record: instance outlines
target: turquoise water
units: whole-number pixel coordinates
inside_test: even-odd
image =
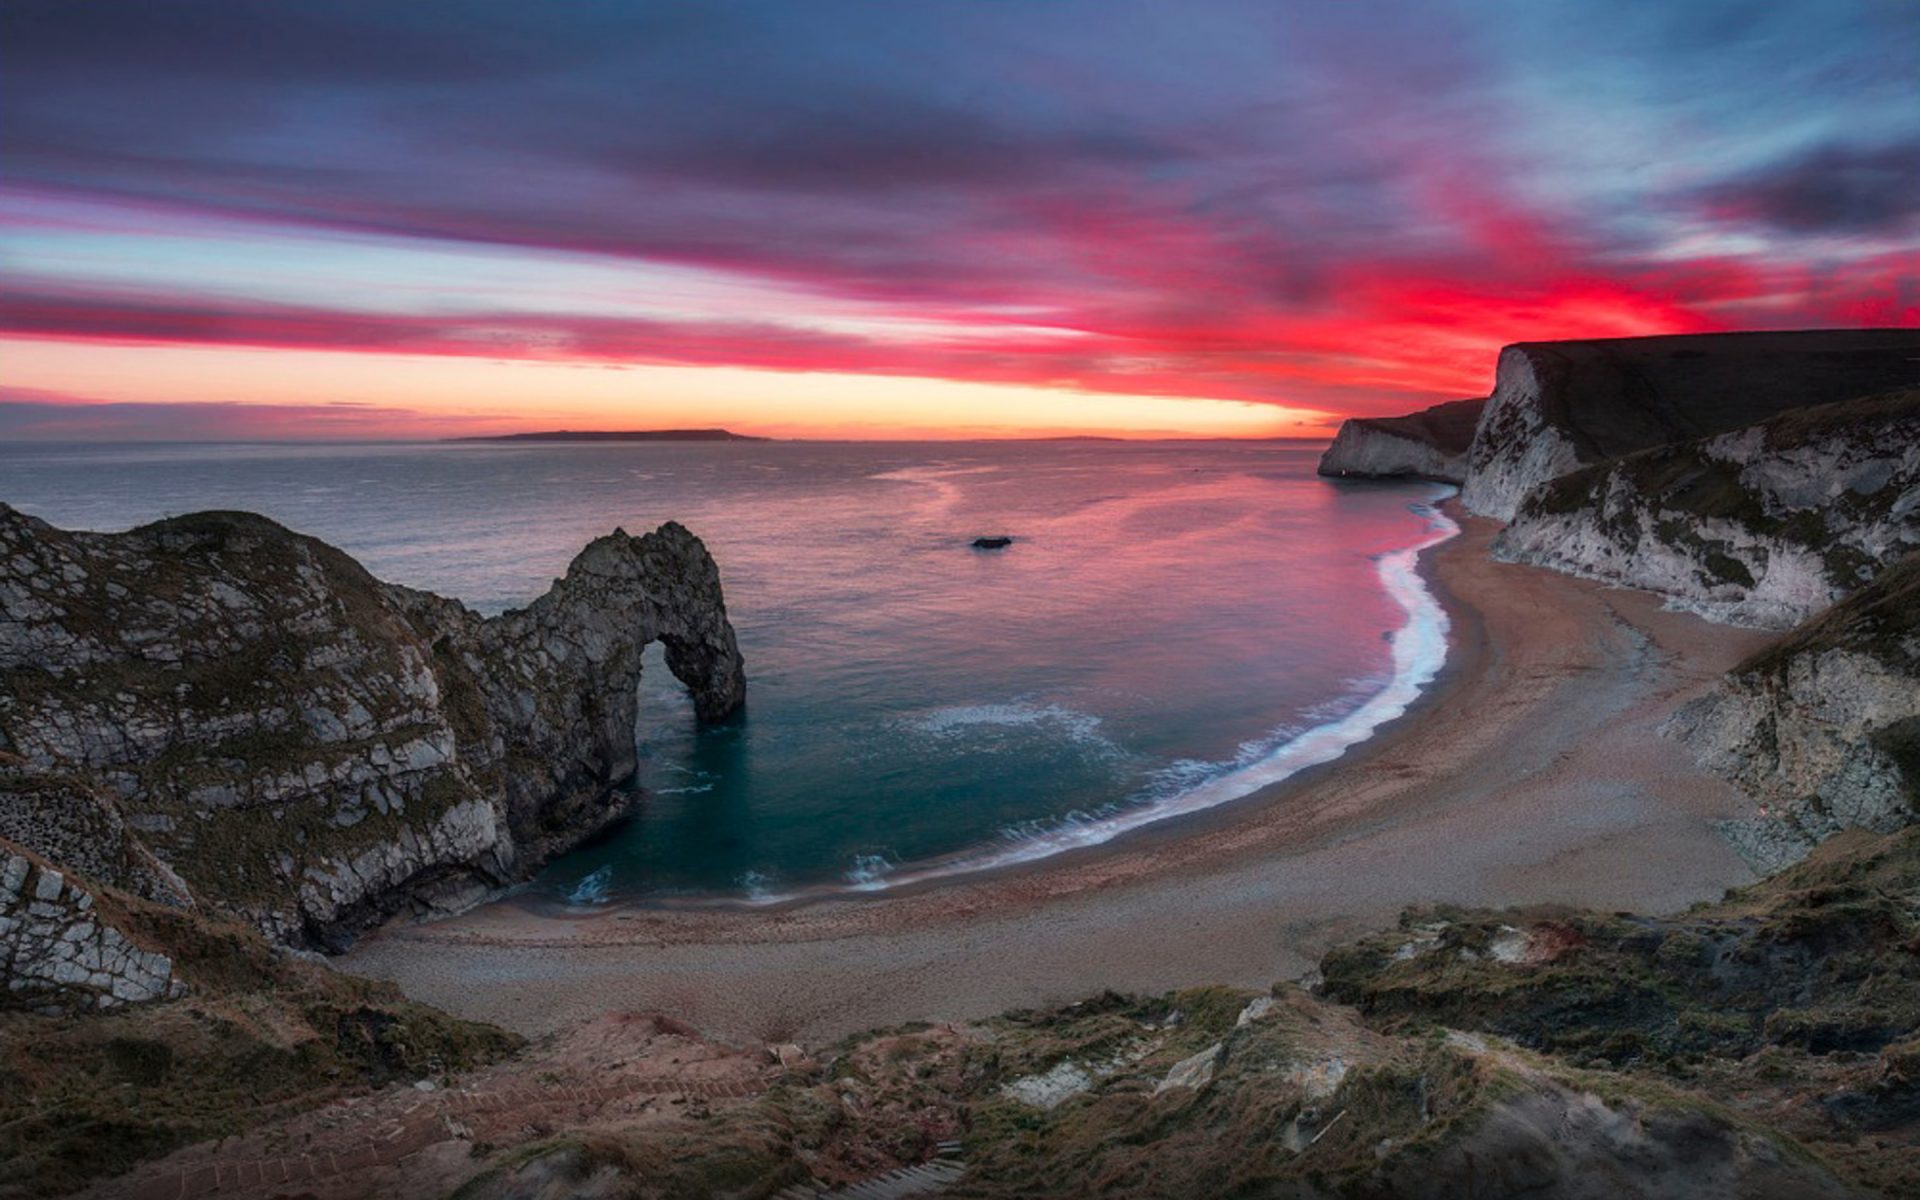
[[[1028,859],[1105,840],[1143,822],[1227,801],[1338,752],[1405,708],[1444,655],[1445,620],[1412,573],[1413,551],[1450,528],[1427,507],[1445,491],[1432,485],[1360,485],[1315,477],[1318,446],[1303,443],[1037,443],[13,447],[0,450],[0,499],[61,525],[108,530],[203,507],[253,509],[345,548],[383,578],[456,596],[491,613],[537,596],[585,541],[618,525],[636,531],[676,518],[705,539],[718,561],[750,675],[748,709],[736,720],[703,729],[654,653],[638,735],[645,800],[634,820],[552,866],[535,886],[561,903],[591,904],[626,898],[763,900],[814,890],[882,888],[903,880]],[[1013,535],[1005,551],[971,549],[981,534]]]

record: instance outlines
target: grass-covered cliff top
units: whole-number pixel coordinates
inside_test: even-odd
[[[1920,1186],[1920,831],[1879,840],[1850,834],[1779,877],[1671,919],[1563,910],[1409,912],[1398,928],[1329,953],[1320,995],[1282,984],[1267,995],[1205,986],[1156,997],[1098,996],[1067,1007],[1011,1013],[969,1026],[913,1027],[848,1039],[814,1076],[793,1075],[756,1104],[708,1125],[699,1160],[667,1154],[677,1133],[661,1129],[562,1134],[491,1170],[465,1194],[507,1197],[532,1163],[548,1162],[582,1180],[605,1168],[647,1163],[655,1195],[693,1195],[717,1177],[746,1197],[808,1178],[834,1178],[927,1154],[934,1139],[958,1136],[970,1171],[948,1194],[957,1197],[1441,1197],[1461,1195],[1914,1195]]]
[[[1352,424],[1430,445],[1450,455],[1464,454],[1471,445],[1480,415],[1486,403],[1485,398],[1471,398],[1442,403],[1417,412],[1400,416],[1353,418]]]
[[[1731,333],[1527,343],[1508,348],[1531,361],[1542,388],[1540,402],[1549,421],[1573,441],[1585,460],[1609,459],[1670,442],[1684,441],[1741,427],[1796,408],[1920,385],[1920,329],[1874,329]]]

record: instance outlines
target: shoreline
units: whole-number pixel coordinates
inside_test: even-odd
[[[702,893],[685,896],[613,896],[588,906],[563,902],[523,885],[507,889],[483,903],[514,903],[537,916],[556,920],[589,919],[631,912],[781,913],[835,901],[877,900],[905,896],[966,883],[977,878],[1047,870],[1064,860],[1083,860],[1118,850],[1156,830],[1184,831],[1217,811],[1251,805],[1306,774],[1346,760],[1431,701],[1455,663],[1451,614],[1431,574],[1432,553],[1461,535],[1456,486],[1442,485],[1440,494],[1407,506],[1425,526],[1423,540],[1375,556],[1380,587],[1402,607],[1404,622],[1391,633],[1395,670],[1374,692],[1362,696],[1350,712],[1295,735],[1257,759],[1237,764],[1175,796],[1087,821],[1070,834],[1064,831],[1010,843],[982,842],[944,856],[904,862],[870,882],[825,882],[801,885],[786,893],[756,897],[733,893]],[[1237,776],[1279,771],[1271,780],[1235,792]],[[1395,585],[1411,578],[1415,595],[1403,597]],[[1336,742],[1329,755],[1313,747],[1314,740]],[[1376,705],[1390,711],[1368,723]],[[1285,759],[1308,759],[1288,768]],[[1362,726],[1355,737],[1348,725]]]
[[[1714,896],[1753,877],[1709,822],[1742,812],[1745,800],[1653,731],[1665,714],[1774,635],[1718,626],[1660,608],[1657,598],[1489,558],[1494,525],[1447,504],[1460,533],[1419,557],[1419,575],[1449,618],[1448,652],[1436,677],[1403,712],[1339,755],[1239,799],[1130,830],[1107,842],[985,872],[780,905],[731,908],[616,907],[583,914],[540,912],[510,897],[443,921],[376,930],[337,962],[348,971],[396,981],[413,998],[536,1035],[609,1009],[666,1011],[720,1036],[762,1040],[821,1039],[908,1020],[971,1019],[1016,1006],[1063,1002],[1106,989],[1149,992],[1210,981],[1257,988],[1310,970],[1328,944],[1389,923],[1407,905],[1442,902],[1498,906],[1537,903],[1666,909]]]

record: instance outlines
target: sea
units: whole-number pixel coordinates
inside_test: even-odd
[[[1300,441],[1060,441],[0,445],[0,500],[64,527],[110,531],[205,508],[252,510],[339,546],[384,579],[449,595],[488,615],[524,604],[545,590],[586,542],[617,527],[636,533],[675,519],[702,537],[716,559],[748,672],[748,702],[737,718],[703,727],[654,646],[644,673],[635,816],[551,865],[529,888],[534,901],[582,911],[612,904],[747,905],[890,888],[1038,860],[1243,798],[1306,767],[1332,760],[1407,709],[1443,665],[1447,618],[1416,572],[1417,554],[1458,531],[1436,507],[1443,485],[1341,481],[1315,475],[1321,444]],[[981,536],[1013,538],[1003,550],[974,549]]]

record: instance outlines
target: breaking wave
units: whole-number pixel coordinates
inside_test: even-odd
[[[567,904],[575,906],[595,906],[605,904],[611,899],[614,871],[612,865],[605,865],[593,871],[581,879],[567,897]]]

